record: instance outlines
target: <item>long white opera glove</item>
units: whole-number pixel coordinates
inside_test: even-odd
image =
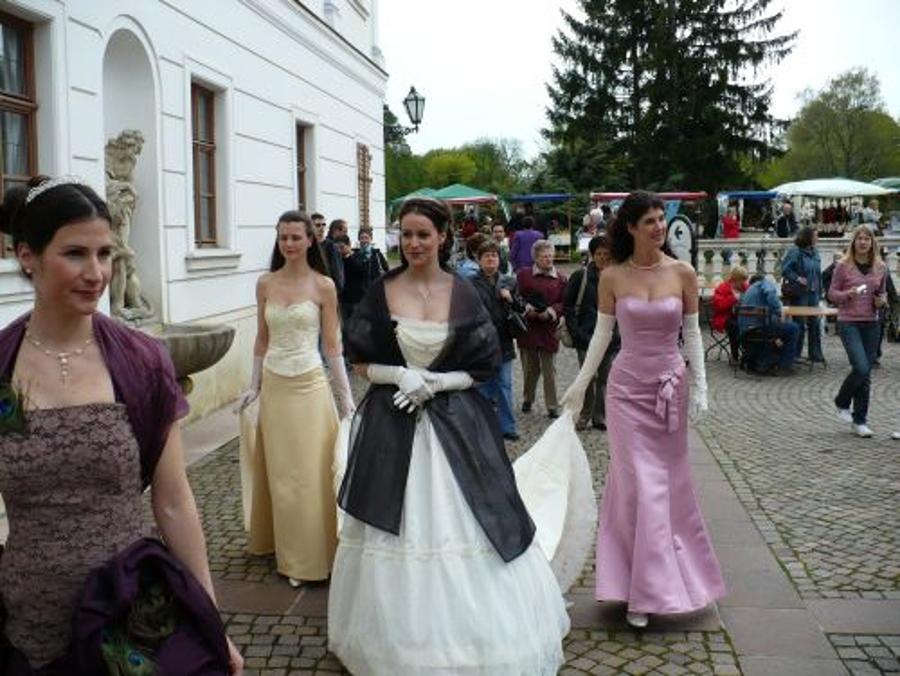
[[[377,384],[391,384],[397,386],[399,391],[393,396],[394,403],[397,408],[412,413],[427,400],[432,398],[433,394],[419,371],[404,367],[379,364],[369,364],[367,368],[367,377],[370,382]]]
[[[342,354],[326,356],[326,362],[328,366],[331,387],[340,420],[352,414],[355,409],[352,393]]]
[[[469,389],[473,386],[474,382],[473,378],[465,371],[439,372],[423,371],[422,375],[430,390],[435,394],[442,391],[461,390]]]
[[[573,417],[578,415],[582,408],[586,390],[591,381],[594,377],[611,342],[616,321],[615,316],[602,313],[598,313],[596,325],[583,363],[575,380],[566,391],[562,398],[561,402],[563,409],[572,413]]]
[[[697,420],[702,414],[708,410],[707,387],[703,344],[700,329],[698,312],[683,316],[682,333],[684,344],[684,354],[687,359],[691,376],[691,382],[689,416],[692,421]]]
[[[233,413],[239,413],[252,403],[259,395],[261,388],[263,356],[254,356],[250,382],[247,389],[241,395],[233,409]]]

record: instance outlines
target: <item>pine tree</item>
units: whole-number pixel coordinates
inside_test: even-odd
[[[584,19],[563,12],[564,26],[552,42],[561,62],[548,89],[553,103],[548,110],[549,128],[544,133],[553,146],[549,155],[565,155],[577,165],[582,157],[605,157],[606,163],[591,184],[578,187],[718,190],[724,186],[747,187],[752,178],[746,173],[747,158],[762,158],[769,150],[770,129],[777,123],[769,112],[771,85],[755,78],[760,67],[778,62],[791,51],[796,34],[775,35],[782,12],[768,12],[769,0],[579,0]],[[548,166],[560,162],[548,157]]]

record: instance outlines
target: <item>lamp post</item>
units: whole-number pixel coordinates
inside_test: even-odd
[[[410,90],[403,102],[405,108],[408,116],[414,127],[403,129],[404,136],[412,132],[417,132],[423,116],[425,103],[425,99],[422,95],[418,93],[415,87],[411,86]]]

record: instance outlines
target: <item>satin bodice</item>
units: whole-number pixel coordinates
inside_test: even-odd
[[[647,300],[632,296],[624,296],[616,301],[616,317],[620,332],[622,347],[616,361],[620,368],[626,368],[638,377],[656,378],[661,371],[685,365],[679,350],[678,342],[682,321],[682,302],[680,297],[670,296]]]
[[[270,302],[266,303],[265,316],[269,337],[268,347],[264,361],[265,368],[281,376],[292,377],[305,373],[322,364],[319,349],[320,321],[320,308],[315,302],[309,300],[285,306]]]
[[[396,332],[398,344],[405,360],[409,367],[426,369],[436,360],[444,346],[448,336],[448,323],[436,322],[394,316],[397,323]]]

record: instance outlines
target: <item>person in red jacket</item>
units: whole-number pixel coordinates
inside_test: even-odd
[[[559,414],[555,377],[555,357],[559,347],[556,329],[564,314],[563,296],[567,281],[566,277],[554,267],[554,245],[547,240],[539,239],[533,244],[531,254],[534,262],[532,266],[520,268],[517,273],[518,292],[526,302],[526,320],[529,331],[517,339],[523,367],[524,387],[522,409],[523,413],[531,412],[538,382],[543,377],[544,400],[549,418],[556,418]]]
[[[740,235],[740,222],[737,214],[737,210],[734,206],[729,207],[725,216],[724,215],[722,220],[723,230],[723,237],[726,239],[739,239]]]
[[[713,315],[711,321],[712,329],[718,332],[727,332],[729,339],[732,360],[737,361],[738,357],[738,344],[739,334],[736,315],[735,317],[734,310],[742,294],[747,289],[748,275],[747,270],[740,266],[733,266],[728,277],[715,288],[712,300]]]

